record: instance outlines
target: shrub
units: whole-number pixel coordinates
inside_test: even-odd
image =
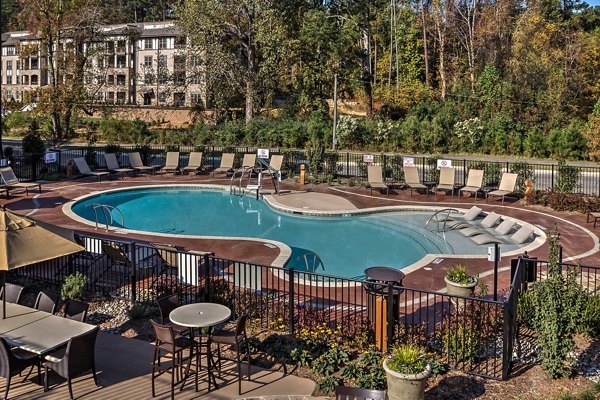
[[[580,169],[572,166],[567,165],[564,160],[560,160],[558,164],[558,177],[555,189],[559,192],[563,193],[570,194],[578,187],[578,182],[580,175]]]
[[[79,272],[75,273],[66,277],[64,282],[61,288],[61,297],[63,300],[74,299],[82,299],[84,295],[85,287],[87,283],[87,277]]]
[[[530,164],[523,162],[514,162],[510,168],[510,172],[518,174],[517,185],[516,192],[523,192],[525,188],[525,180],[529,179],[534,182],[534,171]]]
[[[469,326],[459,325],[457,329],[452,329],[446,332],[443,339],[445,352],[452,358],[457,361],[472,361],[478,356],[480,344],[479,339],[479,334],[476,330]]]
[[[315,389],[316,390],[321,391],[325,393],[331,393],[335,391],[335,389],[343,382],[338,377],[332,376],[328,376],[324,378],[323,378],[316,382]]]
[[[30,127],[31,131],[23,137],[22,142],[23,153],[28,154],[42,154],[45,150],[45,146],[44,142],[41,138],[39,133],[36,128]],[[32,125],[36,122],[32,121]]]
[[[144,318],[146,312],[147,306],[141,303],[134,303],[127,311],[127,313],[130,319],[137,320]]]

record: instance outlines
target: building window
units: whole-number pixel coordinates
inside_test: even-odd
[[[120,104],[124,104],[125,102],[126,97],[126,93],[124,92],[117,92],[117,103]]]
[[[167,65],[167,56],[165,55],[159,55],[158,60],[158,66],[161,67],[166,67]]]
[[[30,69],[38,69],[39,67],[39,63],[37,58],[35,58],[30,60]]]
[[[153,57],[151,56],[144,56],[144,64],[143,64],[146,69],[151,69],[153,65]]]
[[[145,106],[149,106],[151,105],[151,101],[152,95],[151,93],[144,93],[143,98],[143,105]]]
[[[200,84],[200,75],[199,73],[195,73],[191,76],[190,83],[193,84]]]
[[[97,77],[97,80],[98,84],[104,84],[106,81],[105,76],[103,74],[99,74]]]
[[[114,85],[114,75],[108,75],[107,83],[110,85]]]
[[[31,85],[38,85],[38,75],[31,75],[30,81]]]
[[[153,49],[153,43],[152,39],[144,39],[144,49],[148,50],[149,49]]]
[[[117,68],[125,68],[126,66],[126,56],[117,56],[116,63]]]
[[[158,99],[159,103],[165,103],[167,99],[167,97],[166,93],[162,92],[160,92],[158,96]]]
[[[174,106],[177,107],[183,107],[185,104],[185,93],[174,93]]]
[[[179,36],[175,38],[174,45],[175,43],[175,48],[185,48],[186,44],[186,37],[184,36]]]
[[[6,48],[6,55],[15,55],[15,48],[16,47],[10,46]]]
[[[168,45],[167,38],[159,38],[158,41],[158,49],[167,49],[167,43]]]
[[[200,104],[201,100],[200,94],[198,93],[191,93],[190,96],[190,100],[192,105],[195,105]]]
[[[104,93],[102,91],[98,91],[96,95],[96,99],[99,101],[103,101],[104,99]]]
[[[107,102],[111,104],[114,103],[114,92],[108,92],[107,95]]]
[[[29,83],[29,77],[27,75],[23,75],[22,78],[22,84],[24,85],[28,85]]]
[[[124,40],[121,40],[117,41],[117,52],[120,53],[124,53],[126,49],[126,43]]]
[[[124,86],[126,83],[126,76],[124,75],[117,75],[116,78],[116,84],[122,86]]]
[[[6,69],[7,71],[11,71],[12,73],[12,68],[13,62],[11,61],[6,61]]]
[[[21,69],[20,64],[21,66],[20,60],[17,60],[16,63],[16,70],[20,70]]]
[[[107,52],[111,54],[115,52],[115,43],[113,41],[109,41],[107,44]]]

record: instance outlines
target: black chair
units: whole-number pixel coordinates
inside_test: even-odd
[[[241,383],[242,379],[241,364],[242,360],[241,353],[244,352],[248,360],[248,380],[250,380],[251,370],[251,360],[248,343],[247,344],[248,339],[246,329],[246,324],[249,314],[250,313],[244,313],[236,322],[235,331],[231,332],[224,331],[220,331],[217,335],[213,335],[210,339],[211,342],[217,344],[217,352],[219,363],[219,369],[221,369],[221,345],[229,346],[236,354],[236,359],[238,378],[238,392],[241,396]]]
[[[58,294],[51,292],[47,292],[41,291],[38,295],[35,302],[34,307],[35,309],[53,314],[55,314],[60,298]]]
[[[375,390],[359,388],[340,386],[338,386],[336,390],[336,400],[365,400],[369,399],[376,400],[386,400],[386,391],[380,390]]]
[[[151,320],[156,336],[154,356],[152,366],[152,397],[156,397],[155,390],[155,379],[165,373],[169,373],[171,377],[170,391],[171,399],[174,399],[174,394],[175,386],[182,382],[181,391],[190,372],[195,375],[195,390],[198,391],[198,373],[197,369],[192,372],[191,365],[193,359],[196,358],[196,365],[198,365],[197,343],[192,339],[178,335],[177,337],[172,325],[163,325]],[[161,364],[161,359],[169,359],[170,362]],[[189,350],[188,356],[184,357],[185,350]],[[178,377],[185,371],[185,376]]]
[[[6,296],[6,301],[12,303],[18,304],[20,301],[22,292],[24,288],[18,285],[9,283],[5,283],[5,290],[0,290],[0,300]]]
[[[4,399],[8,399],[9,390],[12,377],[19,374],[29,367],[37,366],[38,378],[41,376],[40,369],[39,357],[37,354],[16,348],[11,349],[9,345],[4,338],[0,337],[0,376],[1,376],[7,379],[4,395]]]
[[[86,317],[89,306],[87,303],[80,301],[71,299],[67,301],[65,306],[64,315],[65,318],[81,322],[85,322]]]
[[[45,356],[44,369],[44,392],[48,391],[48,370],[51,369],[59,375],[67,380],[68,388],[71,400],[73,399],[72,384],[72,379],[81,375],[91,370],[95,385],[100,386],[96,375],[95,362],[95,345],[97,336],[100,328],[95,326],[95,328],[83,334],[71,338],[66,346],[66,350],[57,352],[50,355]]]
[[[191,329],[186,327],[180,326],[171,322],[169,318],[170,313],[175,309],[181,305],[178,294],[172,294],[156,300],[159,309],[160,315],[160,323],[163,325],[168,325],[172,326],[177,336],[178,335],[184,335],[187,331],[191,336]]]

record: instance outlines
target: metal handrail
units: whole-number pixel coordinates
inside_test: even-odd
[[[435,218],[435,220],[437,224],[437,232],[445,232],[446,230],[446,223],[448,220],[450,214],[454,212],[459,213],[459,210],[452,208],[447,208],[436,211],[429,219],[428,219],[425,225],[426,230],[428,226],[431,221]],[[443,213],[447,214],[446,215],[446,217],[443,221],[438,220],[438,216]],[[439,227],[440,222],[444,222],[441,230],[440,229],[440,225]]]
[[[95,229],[98,230],[98,208],[102,211],[104,218],[106,226],[105,230],[108,232],[110,226],[112,226],[114,222],[112,211],[115,210],[118,212],[121,218],[121,226],[123,227],[125,226],[124,217],[123,213],[115,206],[97,203],[93,203],[92,206],[94,212],[95,220]],[[110,225],[109,221],[108,216],[110,217]],[[107,212],[109,213],[107,217]]]
[[[271,177],[273,185],[275,189],[275,191],[279,196],[280,192],[279,190],[282,174],[281,176],[281,171],[276,169],[269,164],[265,159],[258,158],[257,161],[260,165],[262,167],[266,169],[270,172],[271,172]]]

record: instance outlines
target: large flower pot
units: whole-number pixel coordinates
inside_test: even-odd
[[[456,283],[451,281],[445,276],[445,280],[447,288],[447,294],[455,296],[469,297],[473,295],[474,289],[478,283],[478,278],[473,278],[475,279],[473,283],[465,284]],[[462,299],[451,298],[452,303],[460,307],[464,306],[466,301]]]
[[[424,400],[424,392],[427,384],[427,380],[431,375],[431,366],[428,364],[424,372],[417,374],[404,374],[396,372],[388,368],[386,359],[383,364],[383,365],[387,378],[387,392],[389,400]]]

